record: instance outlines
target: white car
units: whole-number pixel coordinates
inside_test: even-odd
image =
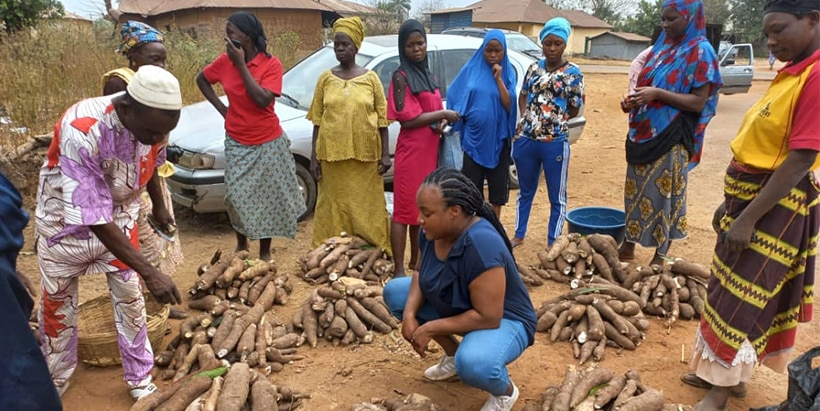
[[[225,162],[224,151],[224,120],[208,101],[204,101],[183,107],[178,126],[170,134],[169,157],[175,164],[175,174],[167,180],[174,202],[192,208],[198,213],[225,212],[224,199],[225,194],[224,175]],[[317,194],[316,183],[309,171],[313,124],[304,117],[312,100],[316,81],[321,73],[337,64],[332,43],[321,48],[299,62],[284,74],[282,96],[276,99],[275,109],[284,130],[292,142],[291,148],[296,164],[296,173],[309,214],[314,208]],[[431,70],[440,80],[441,93],[446,104],[447,86],[482,43],[482,39],[448,35],[428,35],[428,53]],[[366,37],[357,56],[357,63],[375,72],[381,80],[386,92],[392,74],[399,65],[397,35]],[[527,67],[535,61],[532,57],[510,50],[509,57],[518,74],[519,88]],[[574,144],[580,137],[586,122],[583,113],[570,121],[570,141]],[[399,123],[392,123],[389,128],[391,157],[393,155],[400,127]],[[518,186],[515,170],[511,167],[511,185]],[[385,176],[385,183],[392,183],[392,167]]]

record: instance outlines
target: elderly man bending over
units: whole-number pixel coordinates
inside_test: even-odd
[[[83,100],[68,109],[56,126],[53,141],[41,170],[36,215],[35,237],[43,289],[39,315],[43,351],[53,380],[61,394],[67,389],[68,381],[77,364],[77,317],[79,276],[104,273],[110,290],[125,379],[135,400],[155,390],[150,373],[153,366],[152,349],[147,337],[145,303],[141,292],[138,275],[155,298],[162,303],[178,303],[182,300],[172,280],[147,261],[138,250],[137,218],[141,191],[147,189],[153,200],[153,215],[160,225],[173,223],[164,205],[155,168],[165,162],[165,152],[161,144],[178,122],[182,103],[178,80],[166,70],[153,66],[142,66],[124,91],[113,95]]]

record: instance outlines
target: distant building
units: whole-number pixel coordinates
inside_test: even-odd
[[[647,37],[632,33],[612,32],[611,31],[595,36],[590,39],[589,55],[592,58],[604,58],[631,61],[646,48],[651,45],[652,39]]]
[[[77,29],[83,31],[91,31],[93,28],[93,20],[71,12],[65,11],[62,17],[63,18],[55,19],[51,23],[60,25],[60,27],[67,29]]]
[[[483,0],[465,7],[440,10],[431,13],[431,33],[439,33],[447,28],[464,27],[478,27],[507,29],[519,32],[533,38],[537,39],[540,32],[545,22],[555,17],[564,17],[571,22],[573,30],[567,45],[566,54],[581,54],[589,50],[585,48],[587,38],[599,35],[613,29],[611,25],[583,11],[571,10],[558,10],[548,5],[541,0]]]
[[[197,35],[212,35],[224,30],[225,20],[233,13],[242,10],[252,12],[260,19],[269,37],[273,38],[277,33],[291,31],[299,35],[303,49],[312,51],[323,44],[323,27],[327,27],[340,17],[357,15],[366,18],[367,14],[375,13],[377,9],[345,0],[178,0],[171,1],[160,0],[120,0],[118,10],[120,14],[118,21],[139,20],[165,31],[179,29]]]

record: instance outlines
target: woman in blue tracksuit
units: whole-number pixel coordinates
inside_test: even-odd
[[[578,66],[565,60],[563,56],[571,30],[570,24],[566,19],[558,17],[546,23],[539,36],[545,58],[533,63],[527,71],[518,100],[521,117],[517,128],[518,134],[511,153],[518,173],[519,187],[514,237],[511,242],[514,247],[520,245],[525,237],[532,203],[538,186],[540,171],[543,167],[551,209],[547,237],[549,247],[562,230],[566,212],[566,187],[570,149],[568,138],[568,120],[579,115],[584,99],[584,85],[583,74]]]

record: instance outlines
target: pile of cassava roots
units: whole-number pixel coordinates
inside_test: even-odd
[[[302,256],[298,259],[302,272],[302,279],[311,284],[323,284],[335,281],[342,277],[349,277],[363,280],[373,284],[382,284],[393,277],[394,265],[390,258],[381,250],[372,246],[360,238],[347,236],[343,232],[341,236],[327,239],[322,245]]]

